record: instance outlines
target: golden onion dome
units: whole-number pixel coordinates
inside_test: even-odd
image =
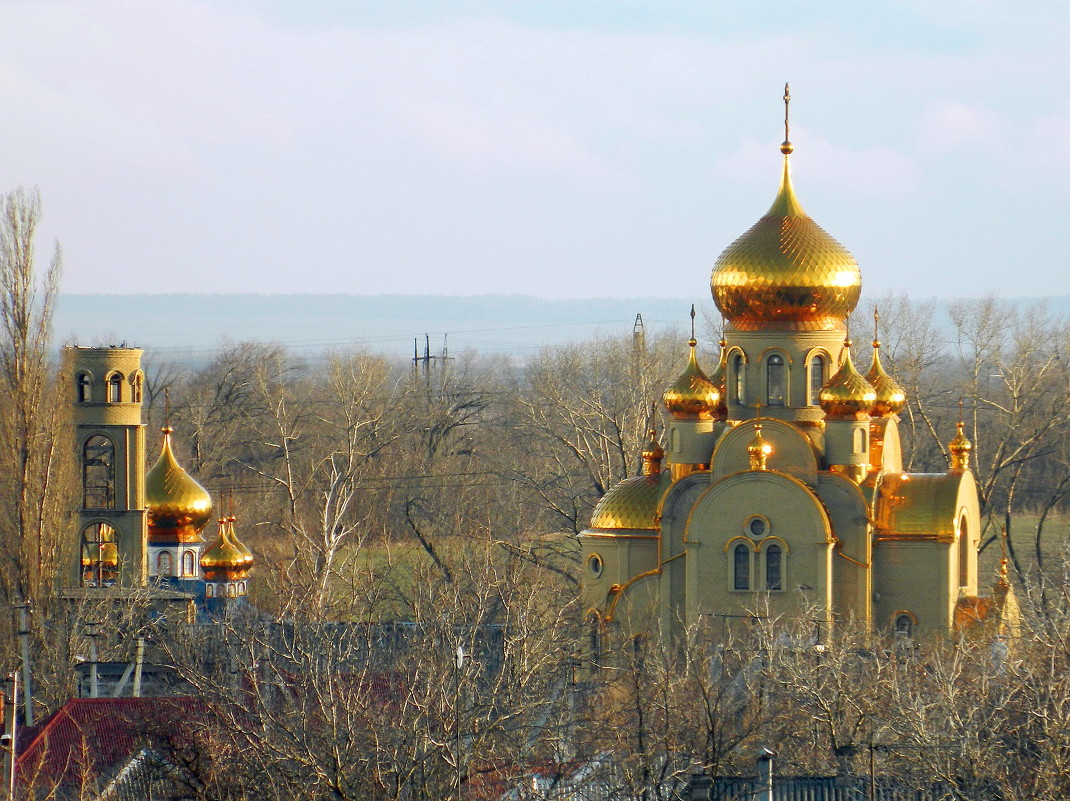
[[[251,550],[242,542],[237,538],[235,526],[236,519],[233,515],[227,518],[229,523],[228,534],[231,542],[238,550],[242,555],[244,567],[247,569],[252,565],[254,558]]]
[[[842,322],[855,308],[861,292],[861,274],[859,266],[849,252],[805,213],[795,195],[791,181],[789,156],[794,147],[786,140],[781,148],[784,155],[783,172],[779,191],[770,209],[746,232],[725,249],[714,266],[711,281],[713,298],[722,315],[741,330],[757,330],[771,325],[803,330],[826,330]]]
[[[753,470],[763,471],[767,469],[766,464],[768,457],[772,452],[772,447],[764,438],[762,434],[762,425],[759,421],[754,423],[754,434],[747,447],[750,461],[750,469]]]
[[[962,420],[957,421],[957,431],[956,435],[950,442],[948,448],[951,455],[951,470],[967,470],[969,466],[970,453],[972,450],[972,444],[968,438],[964,435],[964,424]]]
[[[899,414],[906,407],[906,396],[904,390],[898,384],[883,368],[879,357],[880,341],[876,339],[873,342],[873,357],[871,367],[864,377],[873,386],[876,397],[875,403],[869,411],[870,415],[876,417],[882,417]]]
[[[179,465],[172,451],[170,426],[165,426],[162,430],[164,436],[160,457],[145,477],[145,493],[150,540],[164,538],[176,538],[184,542],[200,542],[199,532],[207,525],[212,513],[212,501],[208,492]]]
[[[827,416],[848,417],[868,413],[876,401],[876,394],[873,385],[855,370],[851,356],[851,342],[848,338],[845,343],[844,361],[839,370],[821,389],[819,395],[819,405]]]
[[[717,419],[723,420],[727,418],[727,375],[728,343],[723,335],[719,342],[720,355],[717,367],[709,377],[710,380],[718,391],[719,401],[712,415]]]
[[[201,567],[206,571],[238,571],[246,568],[246,556],[230,537],[231,521],[226,518],[220,518],[219,523],[218,535],[215,541],[202,553],[200,561]]]
[[[642,472],[644,476],[655,475],[660,474],[662,470],[662,461],[666,453],[658,441],[656,429],[652,426],[648,433],[648,439],[641,454],[642,468]]]
[[[721,401],[721,395],[714,383],[708,378],[698,365],[696,353],[697,342],[693,336],[688,343],[690,349],[688,363],[681,375],[673,381],[663,394],[663,402],[666,408],[675,419],[711,419]]]
[[[619,530],[642,531],[656,531],[658,527],[657,516],[660,500],[667,486],[662,480],[662,476],[668,474],[652,474],[625,479],[609,490],[599,501],[592,514],[590,529],[597,531],[615,531]]]

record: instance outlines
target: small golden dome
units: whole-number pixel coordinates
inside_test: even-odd
[[[872,384],[859,374],[855,368],[851,356],[851,342],[848,338],[845,343],[844,361],[839,370],[822,388],[819,394],[819,403],[826,416],[847,417],[868,413],[876,401],[876,393]]]
[[[720,354],[717,367],[710,376],[710,380],[718,391],[719,401],[713,412],[714,418],[721,420],[727,419],[727,375],[728,343],[723,335],[719,342]]]
[[[590,529],[598,531],[630,530],[649,531],[656,531],[658,527],[657,520],[658,504],[668,484],[661,479],[667,474],[662,473],[635,477],[623,480],[608,491],[599,501],[592,514]]]
[[[234,546],[242,555],[244,564],[246,569],[252,566],[254,559],[253,553],[243,542],[238,539],[235,528],[236,518],[232,515],[227,518],[229,524],[228,533],[230,540]]]
[[[252,558],[244,553],[241,546],[231,537],[232,519],[220,518],[217,539],[202,553],[200,561],[202,569],[208,573],[222,572],[235,573],[247,570]]]
[[[875,339],[873,343],[873,359],[870,369],[864,377],[874,388],[876,400],[869,412],[873,417],[882,417],[899,414],[906,407],[906,396],[904,391],[892,377],[884,370],[879,357],[880,341]]]
[[[792,148],[786,142],[781,184],[777,197],[765,215],[721,254],[714,267],[711,280],[713,298],[722,315],[741,330],[755,330],[771,325],[802,330],[826,330],[843,321],[855,308],[861,292],[861,271],[849,252],[806,214],[795,196],[790,177],[789,154]]]
[[[648,432],[648,439],[641,454],[642,466],[642,474],[646,476],[659,474],[662,470],[662,461],[666,453],[658,441],[656,429],[652,426]]]
[[[759,421],[754,423],[754,434],[747,447],[750,459],[750,469],[759,471],[767,469],[766,464],[768,456],[772,454],[772,446],[764,438],[762,434],[762,425]]]
[[[972,450],[972,444],[968,438],[964,435],[964,424],[962,420],[957,421],[957,432],[954,438],[950,442],[948,448],[951,455],[951,470],[963,471],[969,468],[970,453]]]
[[[714,413],[721,401],[721,395],[714,383],[706,376],[697,363],[696,349],[697,341],[692,337],[688,343],[690,349],[688,363],[681,375],[673,381],[663,395],[663,401],[666,408],[675,419],[712,419]]]
[[[208,492],[179,465],[173,454],[171,440],[172,429],[166,425],[162,430],[164,437],[160,456],[156,463],[145,476],[145,494],[148,517],[149,539],[177,539],[181,542],[200,542],[199,532],[207,525],[212,513],[212,501]]]

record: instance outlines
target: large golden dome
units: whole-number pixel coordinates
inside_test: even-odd
[[[843,321],[855,308],[861,291],[861,275],[859,267],[849,252],[806,214],[795,196],[791,182],[789,156],[791,146],[786,141],[782,179],[777,197],[766,214],[722,253],[714,266],[711,282],[713,298],[720,311],[739,330],[754,330],[774,326],[805,330],[823,330],[832,328]]]
[[[640,531],[656,531],[658,506],[669,482],[662,479],[669,474],[663,473],[659,475],[644,475],[623,480],[612,488],[600,499],[593,512],[590,527],[594,532],[623,530]]]
[[[162,429],[164,435],[161,456],[145,476],[145,492],[150,540],[177,540],[181,542],[201,542],[199,532],[206,526],[212,514],[212,502],[209,493],[179,465],[173,454],[171,443],[172,430],[168,425]]]

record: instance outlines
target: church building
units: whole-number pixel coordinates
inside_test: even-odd
[[[903,635],[946,634],[990,607],[978,594],[977,557],[981,532],[978,495],[962,425],[948,447],[952,458],[946,473],[904,473],[898,428],[906,394],[881,365],[879,340],[873,339],[870,369],[863,375],[854,365],[847,323],[859,300],[862,274],[852,255],[804,212],[791,183],[787,113],[780,188],[769,211],[722,253],[712,271],[712,297],[725,322],[717,368],[707,376],[697,361],[693,310],[687,367],[664,392],[666,448],[653,432],[642,456],[642,475],[622,481],[603,496],[581,538],[583,566],[582,599],[588,615],[598,623],[631,634],[653,631],[678,632],[691,626],[764,614],[790,619],[805,615],[826,629],[841,620]],[[1009,589],[1001,578],[996,593]]]

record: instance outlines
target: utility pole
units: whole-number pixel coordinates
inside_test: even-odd
[[[18,673],[12,672],[4,682],[5,687],[3,693],[2,705],[3,715],[3,732],[0,736],[0,744],[3,748],[4,772],[4,781],[7,801],[14,801],[15,796],[14,792],[16,765],[17,721],[16,722],[18,686]]]
[[[90,698],[99,698],[99,655],[97,641],[100,623],[97,621],[90,621],[86,623],[86,635],[90,641]]]
[[[24,724],[28,726],[34,726],[34,716],[32,700],[32,696],[29,630],[29,604],[24,600],[15,605],[18,615],[18,627],[17,632],[21,646],[23,682],[22,680]]]

